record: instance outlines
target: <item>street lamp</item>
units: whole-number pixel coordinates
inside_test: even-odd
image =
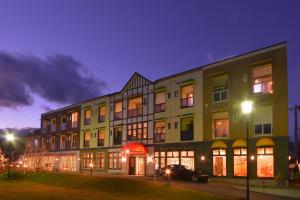
[[[170,169],[166,169],[167,180],[167,184],[170,185],[170,176],[171,170]]]
[[[93,173],[93,163],[91,163],[89,164],[90,168],[90,175],[94,174]]]
[[[249,166],[249,117],[252,111],[253,103],[253,102],[249,100],[246,100],[241,103],[242,112],[246,117],[246,131],[247,149],[247,170],[246,185],[247,189],[246,190],[246,199],[248,200],[250,199],[249,184],[249,171],[250,173]]]
[[[8,175],[8,179],[10,179],[11,175],[11,159],[12,155],[11,155],[12,153],[11,146],[15,139],[15,136],[11,133],[7,133],[5,136],[5,138],[8,143],[8,150],[9,156]]]

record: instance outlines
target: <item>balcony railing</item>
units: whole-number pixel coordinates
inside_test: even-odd
[[[155,104],[155,112],[157,113],[166,111],[165,110],[165,103],[160,103],[162,104]]]
[[[114,115],[114,120],[121,120],[122,118],[122,111],[120,112],[115,112]]]
[[[134,109],[128,109],[128,117],[132,117],[141,116],[142,114],[142,108],[136,108]]]
[[[105,122],[105,115],[99,115],[98,120],[99,123],[101,123]]]
[[[55,126],[51,126],[51,130],[52,132],[56,131],[56,127]]]
[[[50,147],[51,150],[55,150],[55,144],[51,144]]]
[[[62,123],[64,124],[61,124],[61,128],[62,130],[66,129],[66,123]]]
[[[120,137],[114,137],[113,140],[113,144],[116,145],[121,145],[122,141],[122,138]]]
[[[104,146],[104,139],[98,139],[98,146]]]
[[[181,108],[193,107],[194,105],[194,97],[189,97],[181,99]]]
[[[181,131],[181,141],[193,140],[194,138],[194,131],[192,130],[188,130],[186,131]]]
[[[90,145],[90,140],[85,140],[84,143],[84,147],[89,147]]]
[[[77,142],[72,142],[71,147],[73,148],[77,148]]]
[[[165,133],[155,133],[155,142],[165,142]]]
[[[91,119],[92,118],[86,118],[84,122],[84,125],[90,125]]]
[[[229,128],[214,128],[214,138],[219,138],[228,137],[229,135]]]
[[[63,144],[60,144],[60,149],[65,149],[65,143],[61,143]]]
[[[74,128],[77,128],[78,124],[78,122],[77,121],[73,121],[71,125],[73,129]]]

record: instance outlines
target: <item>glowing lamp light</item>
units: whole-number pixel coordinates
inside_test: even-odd
[[[205,160],[205,156],[202,155],[200,158],[202,162],[203,161]]]
[[[58,161],[58,158],[55,158],[56,161]]]
[[[249,100],[246,100],[242,102],[241,105],[242,110],[243,114],[250,114],[252,112],[253,102]]]
[[[13,142],[15,140],[15,136],[12,134],[9,133],[5,135],[6,140],[10,142]]]
[[[171,172],[170,169],[166,169],[166,173],[168,176]]]
[[[253,154],[251,157],[251,160],[254,160],[255,158],[255,156]]]
[[[289,154],[288,159],[289,160],[291,160],[291,156]]]
[[[25,168],[29,167],[25,164],[25,165],[22,166]]]
[[[93,167],[93,163],[91,163],[89,165],[91,169]]]
[[[122,162],[126,162],[127,158],[126,160],[126,157],[122,157]]]
[[[127,154],[129,154],[129,150],[128,149],[124,152]]]
[[[78,158],[78,162],[80,159],[81,158]]]
[[[147,161],[148,163],[152,163],[153,161],[153,157],[149,156],[148,158],[147,156]]]

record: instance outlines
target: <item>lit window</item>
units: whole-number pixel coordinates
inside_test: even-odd
[[[85,132],[84,135],[84,147],[89,147],[90,144],[91,134],[90,132]]]
[[[229,122],[228,113],[226,112],[222,113],[214,113],[213,116],[213,134],[214,138],[224,138],[229,137]]]
[[[247,155],[245,155],[247,152],[247,150],[243,148],[237,148],[235,149],[234,150],[234,176],[247,176]]]
[[[82,160],[83,168],[90,168],[90,164],[93,164],[93,154],[91,153],[84,153],[82,156]]]
[[[142,97],[137,97],[139,98],[134,98],[129,100],[128,107],[128,117],[134,117],[142,115]]]
[[[119,120],[122,119],[122,101],[117,102],[115,103],[114,112],[114,118],[115,120]]]
[[[257,148],[257,177],[274,177],[274,162],[273,147],[263,147],[261,148]]]
[[[105,122],[106,107],[105,106],[101,106],[100,105],[99,110],[98,122],[101,123]]]
[[[226,176],[226,150],[222,149],[214,149],[213,152],[213,175],[216,176]]]
[[[162,168],[166,166],[166,160],[165,162],[166,157],[165,159],[166,155],[165,152],[160,152],[160,167]]]
[[[262,66],[254,68],[253,67],[252,75],[253,79],[252,81],[253,89],[253,93],[257,93],[268,94],[273,93],[272,80],[272,65],[270,64],[269,64]]]
[[[173,151],[171,152],[167,152],[167,165],[175,164],[179,164],[179,152],[177,151]]]
[[[78,112],[73,112],[71,117],[72,123],[72,128],[77,128],[78,120]]]
[[[181,151],[181,156],[180,160],[182,166],[183,164],[187,169],[194,170],[194,151]]]
[[[118,170],[120,170],[122,167],[122,157],[121,153],[109,153],[109,169]]]
[[[84,121],[84,125],[90,125],[91,121],[91,110],[89,109],[87,110],[85,110]]]
[[[213,92],[213,102],[216,103],[220,102],[227,101],[228,97],[228,75],[226,74],[227,75],[223,75],[216,77],[215,76],[212,80]]]
[[[159,121],[161,122],[156,122],[155,125],[155,142],[163,142],[165,141],[166,123],[163,121]]]
[[[140,123],[128,124],[127,129],[127,140],[131,141],[134,140],[138,140],[147,139],[148,133],[147,124],[145,121],[144,123]]]
[[[99,169],[103,169],[104,167],[104,159],[105,155],[102,151],[101,153],[96,153],[96,166],[95,167]]]
[[[66,136],[65,135],[61,135],[60,142],[60,149],[65,149]]]
[[[194,105],[194,85],[189,85],[187,86],[181,87],[181,106],[182,108],[193,107]]]
[[[165,92],[158,92],[160,93],[156,93],[155,96],[155,112],[164,112],[165,110]]]
[[[106,129],[102,128],[98,130],[98,146],[104,146],[105,131],[105,130]]]

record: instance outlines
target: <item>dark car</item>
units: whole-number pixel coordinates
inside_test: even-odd
[[[208,175],[204,173],[196,171],[193,171],[188,169],[183,165],[176,164],[172,164],[160,169],[159,172],[159,174],[167,178],[168,176],[166,172],[168,169],[170,178],[180,180],[197,182],[206,183],[208,182]]]

